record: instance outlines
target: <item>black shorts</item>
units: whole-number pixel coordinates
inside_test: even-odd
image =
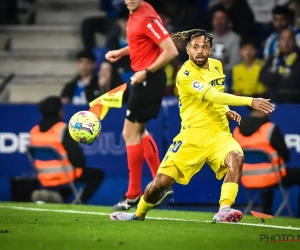
[[[157,117],[159,113],[163,95],[166,85],[167,80],[166,75],[164,68],[157,71],[150,77],[146,79],[146,82],[136,84],[132,89],[129,96],[128,104],[126,113],[126,117],[129,121],[141,123],[146,123],[153,118]]]

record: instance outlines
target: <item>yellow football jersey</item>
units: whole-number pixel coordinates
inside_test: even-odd
[[[217,60],[208,58],[209,68],[207,69],[200,68],[190,60],[185,62],[177,74],[176,85],[178,89],[180,114],[182,122],[181,123],[182,127],[206,127],[218,131],[224,131],[229,132],[229,124],[225,113],[229,110],[228,106],[216,104],[202,99],[203,97],[208,90],[213,87],[217,89],[220,92],[224,92],[225,88],[225,77],[221,62]]]

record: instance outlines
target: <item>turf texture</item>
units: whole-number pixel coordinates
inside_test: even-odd
[[[148,218],[144,221],[110,221],[108,214],[112,212],[111,208],[107,207],[76,205],[53,205],[49,204],[39,205],[31,203],[0,203],[0,250],[32,250],[36,249],[71,250],[82,249],[86,250],[119,249],[150,250],[155,249],[178,250],[202,249],[227,250],[259,250],[300,249],[300,220],[280,217],[265,220],[265,222],[251,216],[245,216],[240,223],[233,224],[229,223],[212,224],[213,213],[165,210],[156,209],[150,212]]]

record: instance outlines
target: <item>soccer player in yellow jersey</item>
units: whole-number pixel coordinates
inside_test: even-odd
[[[243,161],[243,151],[230,132],[228,119],[232,119],[240,123],[241,117],[235,112],[230,110],[227,105],[236,106],[249,106],[267,113],[274,112],[274,106],[269,99],[242,97],[224,93],[224,75],[221,62],[208,58],[211,51],[213,35],[203,30],[192,30],[173,34],[172,38],[187,43],[187,52],[190,58],[182,67],[177,75],[177,85],[179,96],[180,117],[182,121],[180,133],[174,138],[173,142],[161,163],[156,177],[146,188],[135,213],[129,213],[117,212],[110,215],[111,220],[144,220],[147,212],[156,206],[161,193],[175,182],[187,185],[193,176],[207,163],[216,174],[216,178],[220,180],[225,176],[220,195],[220,208],[213,218],[214,222],[239,222],[242,218],[242,212],[231,208],[235,201],[238,191],[238,187],[241,177]]]

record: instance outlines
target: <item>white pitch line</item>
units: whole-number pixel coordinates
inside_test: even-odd
[[[11,206],[4,206],[0,205],[0,208],[5,208],[18,210],[33,211],[53,212],[64,213],[83,214],[92,215],[109,216],[110,213],[96,212],[79,211],[75,210],[62,210],[56,209],[36,208],[25,207]],[[259,227],[280,229],[293,230],[300,231],[300,228],[289,226],[281,226],[265,224],[261,224],[247,223],[240,222],[238,223],[221,223],[224,224],[240,225],[247,226]],[[212,223],[212,221],[196,220],[186,219],[174,218],[170,218],[154,217],[150,216],[146,218],[148,219],[157,220],[178,221],[186,222],[207,223]]]
[[[26,207],[12,206],[4,206],[0,205],[0,208],[6,208],[19,210],[36,211],[52,212],[67,213],[81,214],[98,215],[105,216],[109,215],[109,213],[95,212],[78,211],[76,210],[63,210],[55,209],[37,208]]]

